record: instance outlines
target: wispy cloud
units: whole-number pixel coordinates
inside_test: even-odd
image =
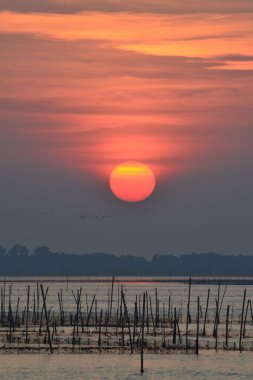
[[[79,170],[90,170],[107,175],[116,163],[129,159],[142,160],[153,165],[158,173],[181,171],[198,166],[227,163],[226,157],[242,157],[249,148],[247,143],[252,136],[252,84],[253,38],[252,27],[253,15],[240,13],[236,14],[238,7],[231,5],[229,14],[209,14],[207,2],[201,2],[204,13],[181,14],[182,8],[178,7],[178,14],[172,15],[162,10],[166,2],[147,4],[147,13],[129,13],[122,2],[113,3],[122,8],[122,12],[111,12],[107,1],[104,5],[108,12],[86,12],[78,14],[44,14],[0,12],[1,53],[0,70],[2,89],[0,104],[2,155],[9,157],[10,142],[23,159],[27,157]],[[66,11],[81,3],[73,2],[64,2]],[[160,7],[160,13],[151,13],[150,7]],[[50,2],[50,6],[58,7],[60,2]],[[245,1],[240,10],[252,4]],[[139,3],[139,12],[145,4]],[[16,4],[16,10],[22,7]]]
[[[133,0],[126,1],[120,0],[45,0],[41,1],[27,0],[0,0],[0,9],[27,13],[32,12],[57,13],[67,14],[85,11],[118,12],[148,13],[175,14],[200,13],[234,13],[253,12],[253,5],[251,0],[240,0],[240,2],[236,0],[214,0],[210,2],[209,0],[183,0],[179,1],[169,0],[141,0],[137,1]]]

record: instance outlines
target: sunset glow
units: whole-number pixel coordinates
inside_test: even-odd
[[[136,202],[143,201],[151,195],[154,190],[155,186],[155,177],[152,171],[148,166],[141,163],[135,162],[126,162],[117,166],[112,172],[110,178],[110,186],[112,191],[115,196],[124,201],[129,202]]]
[[[0,0],[0,177],[1,181],[0,218],[1,235],[6,238],[2,243],[8,246],[17,242],[35,247],[45,243],[63,251],[110,252],[141,255],[167,251],[179,254],[183,252],[252,252],[252,208],[253,181],[251,177],[253,162],[253,0],[43,0]]]
[[[4,11],[0,13],[1,53],[0,71],[4,94],[1,99],[3,106],[0,112],[5,122],[13,125],[4,132],[8,136],[16,136],[23,142],[29,141],[32,156],[47,165],[65,168],[105,179],[109,176],[116,162],[135,161],[151,164],[159,178],[169,179],[172,173],[184,173],[197,168],[213,166],[217,157],[220,165],[229,159],[231,146],[241,149],[237,144],[238,124],[244,119],[250,118],[252,90],[248,85],[253,61],[251,54],[253,45],[252,27],[253,17],[251,13],[225,13],[223,8],[211,13],[204,2],[202,12],[184,13],[186,8],[177,10],[173,13],[162,10],[173,5],[170,1],[154,3],[147,13],[147,4],[141,1],[137,6],[139,12],[128,12],[119,1],[117,12],[101,8],[67,13],[77,3],[58,1],[66,7],[66,13]],[[226,136],[228,132],[232,143],[227,145]],[[236,111],[230,121],[231,107]],[[34,4],[36,10],[44,5]],[[12,61],[18,62],[14,71]],[[248,119],[246,129],[251,124]]]

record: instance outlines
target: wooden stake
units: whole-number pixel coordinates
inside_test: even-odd
[[[243,330],[244,314],[245,304],[246,294],[246,290],[245,288],[244,292],[242,308],[241,317],[240,331],[239,346],[239,351],[242,352],[242,340]]]
[[[202,333],[204,337],[206,334],[206,328],[207,316],[209,303],[210,293],[210,287],[208,290],[206,305],[205,313],[204,322],[203,329],[203,333]]]
[[[218,328],[219,312],[219,304],[217,299],[215,299],[216,303],[216,310],[215,325],[215,349],[217,352],[218,348]]]
[[[188,349],[188,340],[189,326],[190,321],[191,323],[190,309],[190,305],[191,289],[191,278],[189,278],[189,282],[188,297],[187,307],[186,324],[186,349]]]
[[[126,321],[128,325],[129,335],[130,342],[131,354],[133,354],[133,347],[132,340],[131,331],[129,317],[127,307],[126,305],[124,293],[122,291],[122,297],[125,311]]]
[[[29,306],[30,290],[30,285],[28,285],[27,292],[27,300],[26,315],[26,334],[25,341],[27,345],[28,342],[28,333],[29,317]]]
[[[247,305],[245,315],[244,321],[243,332],[243,339],[245,336],[246,330],[246,326],[248,313],[250,301],[249,299],[247,302]]]
[[[112,279],[111,295],[110,304],[110,309],[109,316],[111,319],[112,311],[113,297],[114,283],[114,275]]]
[[[53,353],[53,350],[51,340],[50,330],[49,325],[49,321],[47,309],[46,304],[46,295],[44,293],[44,289],[42,284],[40,285],[41,291],[41,292],[43,300],[43,306],[45,313],[46,320],[46,324],[48,340],[49,345],[51,354]],[[48,289],[47,290],[48,292]],[[46,293],[47,295],[47,292]]]
[[[174,314],[173,329],[173,345],[177,344],[176,343],[176,339],[177,325],[177,317],[176,306],[174,309]]]
[[[141,367],[140,372],[143,373],[144,371],[144,337],[145,321],[145,293],[143,293],[143,305],[142,322],[142,332],[141,349]]]
[[[195,352],[197,356],[199,352],[199,327],[200,311],[200,299],[198,296],[197,301],[197,326],[196,339],[196,343]]]
[[[96,296],[94,293],[93,298],[89,312],[87,319],[86,326],[87,328],[89,325],[89,323],[92,310],[93,306]]]
[[[229,315],[230,307],[228,304],[227,308],[226,319],[226,348],[228,348],[228,344],[229,330]]]
[[[99,349],[101,354],[102,349],[101,342],[101,332],[102,322],[103,310],[102,308],[100,312],[99,327],[99,341],[98,339],[99,345]]]

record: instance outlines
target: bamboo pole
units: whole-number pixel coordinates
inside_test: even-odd
[[[27,300],[26,315],[26,330],[25,341],[27,345],[28,342],[28,335],[29,319],[29,306],[30,290],[30,285],[28,285],[27,292]]]
[[[156,336],[156,330],[154,318],[153,313],[152,305],[151,296],[149,297],[150,305],[150,309],[151,317],[153,328],[154,335]],[[148,300],[147,301],[148,303]]]
[[[90,319],[93,306],[96,296],[94,293],[93,298],[89,312],[87,319],[86,326],[87,328],[89,325],[89,323]]]
[[[219,306],[218,299],[215,299],[216,303],[216,309],[215,324],[215,349],[217,352],[218,348],[218,326],[219,310]]]
[[[146,302],[146,321],[147,333],[149,333],[149,304],[150,303]],[[146,300],[148,300],[148,293],[146,290]]]
[[[204,320],[203,331],[202,335],[205,336],[206,334],[206,328],[207,316],[209,303],[210,293],[210,287],[208,290],[206,305],[205,314]]]
[[[113,297],[114,283],[114,275],[112,278],[111,294],[110,305],[110,309],[109,316],[111,319],[112,311]]]
[[[195,352],[197,356],[199,353],[199,327],[200,311],[200,299],[198,296],[197,301],[197,324],[196,339],[196,343]]]
[[[40,309],[40,294],[39,290],[39,286],[38,282],[36,286],[37,290],[37,316],[36,320],[38,324],[39,319]]]
[[[102,320],[103,314],[103,310],[102,308],[100,312],[99,327],[99,341],[98,339],[100,354],[102,351],[101,336]]]
[[[248,300],[247,303],[245,315],[244,319],[243,332],[243,338],[245,337],[246,331],[246,327],[248,312],[249,308],[250,300]]]
[[[158,327],[158,295],[157,288],[155,288],[155,326]]]
[[[168,308],[168,321],[170,321],[170,315],[171,301],[171,297],[169,294]]]
[[[18,322],[18,315],[19,309],[20,297],[18,297],[16,309],[15,318],[15,326],[17,326]]]
[[[43,306],[45,314],[46,322],[47,333],[49,346],[51,354],[53,353],[53,349],[52,346],[50,333],[49,320],[46,304],[46,297],[48,289],[48,287],[45,295],[44,290],[42,283],[40,286],[41,290],[41,292],[43,300]]]
[[[189,282],[188,297],[188,306],[189,304],[188,313],[188,318],[190,324],[191,322],[191,318],[190,309],[191,293],[191,284],[192,280],[193,279],[189,278]]]
[[[32,321],[34,325],[36,322],[36,305],[35,292],[33,292],[33,310]]]
[[[217,321],[216,322],[218,326],[219,323],[219,307],[220,303],[219,305],[220,299],[220,281],[218,284],[218,293],[217,298],[218,308],[217,317]]]
[[[239,351],[242,352],[242,340],[243,330],[244,314],[245,305],[246,293],[246,288],[244,291],[243,300],[241,316],[240,330],[239,347]]]
[[[228,304],[227,308],[226,319],[226,348],[228,348],[228,344],[229,330],[229,315],[230,307]]]
[[[219,309],[219,317],[220,319],[220,315],[222,307],[226,292],[227,288],[227,285],[226,285],[224,290],[222,298]]]
[[[122,344],[123,349],[125,344],[124,339],[124,319],[122,309],[122,305],[120,305],[120,315],[121,327],[122,343]]]
[[[186,321],[186,349],[188,349],[188,342],[189,326],[190,321],[191,323],[190,310],[190,306],[191,290],[191,278],[189,278],[189,282],[188,295],[187,310]]]
[[[177,316],[176,307],[174,307],[174,314],[173,329],[173,345],[176,345],[176,340],[177,324]]]
[[[129,317],[127,307],[126,305],[124,293],[122,291],[122,297],[125,311],[126,321],[128,326],[129,336],[130,342],[131,354],[133,354],[133,347],[132,340],[131,331]]]
[[[180,309],[177,316],[176,325],[177,323],[177,329],[179,341],[179,344],[182,344],[181,335],[179,324],[180,314]]]
[[[142,322],[142,331],[141,348],[141,367],[140,372],[143,373],[144,371],[144,336],[145,320],[145,291],[143,294],[143,305]]]
[[[138,320],[138,314],[137,301],[135,301],[134,316],[134,320],[133,335],[133,345],[135,345],[135,339],[136,331]]]

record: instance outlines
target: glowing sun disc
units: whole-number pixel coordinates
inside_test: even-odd
[[[150,196],[153,192],[155,188],[155,176],[152,170],[146,165],[138,162],[133,162],[131,161],[122,163],[115,167],[111,174],[110,179],[110,187],[113,194],[118,198],[126,202],[139,202],[144,200]]]

